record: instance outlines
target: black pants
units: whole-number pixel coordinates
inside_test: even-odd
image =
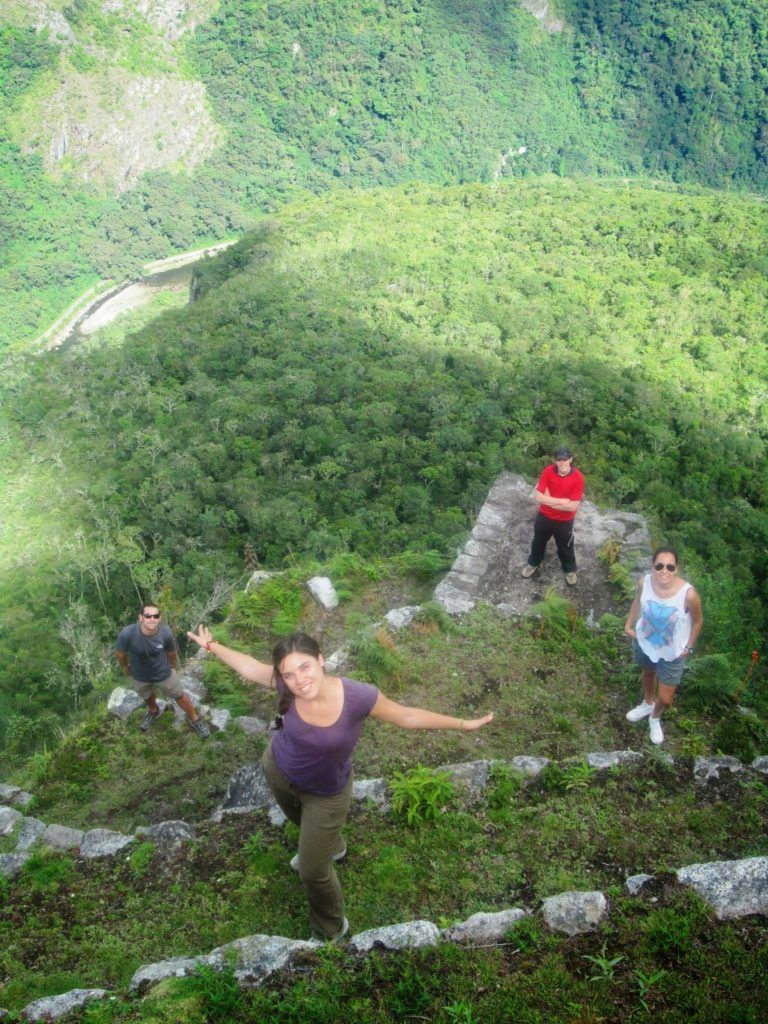
[[[550,538],[554,536],[563,572],[575,572],[577,567],[575,557],[573,533],[574,520],[561,521],[552,519],[538,512],[534,526],[534,535],[528,560],[529,565],[538,566],[544,558],[546,546]]]

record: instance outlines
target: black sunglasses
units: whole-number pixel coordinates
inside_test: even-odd
[[[675,564],[665,563],[660,562],[653,565],[654,571],[660,572],[665,569],[670,572],[675,572],[677,567]]]
[[[142,617],[143,617],[147,619],[158,619],[161,617],[160,613],[149,613],[151,614],[142,613]]]

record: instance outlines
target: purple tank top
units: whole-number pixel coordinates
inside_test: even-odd
[[[344,789],[352,770],[351,755],[359,740],[363,724],[378,699],[378,687],[342,677],[344,700],[339,718],[331,726],[317,726],[306,723],[299,716],[293,702],[283,718],[283,727],[276,732],[272,741],[272,753],[277,766],[286,778],[300,790],[319,795],[336,795]]]

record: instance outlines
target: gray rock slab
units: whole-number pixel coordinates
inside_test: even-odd
[[[39,843],[47,827],[45,823],[34,817],[25,817],[21,828],[18,833],[17,844],[16,848],[18,852],[25,851],[30,849]]]
[[[722,920],[737,918],[753,914],[768,915],[768,857],[754,857],[740,860],[693,864],[678,870],[676,874],[679,881],[694,888],[699,895],[713,908],[718,918]]]
[[[84,836],[84,831],[56,824],[50,824],[46,829],[41,838],[41,843],[56,850],[63,851],[71,850],[79,848]]]
[[[335,610],[339,603],[339,599],[331,580],[327,577],[316,576],[311,578],[306,584],[313,598],[327,611]]]
[[[497,942],[503,939],[506,932],[520,920],[528,916],[530,911],[520,908],[511,908],[497,912],[480,912],[473,915],[463,922],[444,929],[441,934],[442,938],[446,941],[467,944],[480,944]]]
[[[387,625],[390,629],[397,630],[408,627],[413,621],[420,610],[420,606],[404,606],[399,608],[393,609],[386,613],[384,618]]]
[[[209,719],[212,728],[217,731],[224,731],[232,720],[232,716],[229,710],[221,708],[215,708],[210,713]]]
[[[0,836],[9,835],[13,830],[15,826],[23,817],[21,812],[8,806],[0,806]]]
[[[31,856],[30,851],[18,851],[5,854],[0,854],[0,876],[9,879],[15,877],[22,869]]]
[[[135,841],[135,836],[122,834],[106,829],[97,828],[85,832],[80,845],[80,855],[87,859],[98,859],[113,856]]]
[[[385,812],[389,810],[390,806],[388,791],[385,779],[381,778],[369,779],[353,780],[353,799],[361,802],[372,801],[380,811]]]
[[[572,891],[563,893],[544,899],[542,906],[542,913],[546,923],[553,930],[573,936],[596,929],[606,916],[608,908],[607,900],[601,892],[593,891]]]
[[[210,958],[221,963],[222,968],[234,961],[234,975],[242,987],[257,987],[275,973],[291,965],[298,954],[315,949],[316,945],[311,942],[261,934],[238,939],[212,951]]]
[[[453,782],[457,785],[457,789],[471,802],[476,801],[482,797],[487,787],[490,771],[490,762],[486,760],[478,760],[471,762],[457,763],[440,766],[440,770],[448,772]]]
[[[10,806],[14,805],[22,807],[28,806],[34,796],[16,785],[0,784],[0,805],[5,805]]]
[[[700,783],[707,783],[718,780],[727,773],[734,774],[744,772],[744,766],[737,758],[730,756],[717,756],[715,757],[696,757],[694,763],[694,779]]]
[[[133,689],[120,686],[113,689],[107,703],[107,709],[108,713],[121,720],[125,720],[135,711],[143,706],[143,701]]]
[[[549,758],[524,755],[519,755],[512,758],[509,763],[512,768],[526,775],[533,777],[538,777],[546,766],[552,763]]]
[[[643,759],[643,754],[639,752],[630,750],[619,750],[607,752],[592,752],[586,754],[585,759],[588,765],[593,768],[599,770],[606,770],[624,764],[641,762]]]
[[[635,896],[640,894],[644,886],[649,882],[653,880],[654,876],[648,874],[640,873],[635,875],[629,876],[625,879],[625,887],[630,896]]]
[[[194,705],[202,703],[208,698],[208,689],[202,681],[198,674],[188,670],[180,676],[180,680],[183,686],[185,691],[189,696]]]
[[[252,716],[239,716],[233,719],[233,724],[240,728],[247,736],[252,736],[261,734],[267,731],[268,724],[260,719]]]
[[[225,815],[250,813],[258,809],[266,807],[270,804],[272,798],[266,782],[261,764],[250,764],[242,767],[230,777],[225,797],[220,806],[214,814],[214,820],[220,820]]]
[[[444,580],[439,583],[434,592],[434,597],[449,615],[459,615],[471,612],[476,602],[469,589],[457,586],[450,574]]]
[[[268,816],[271,824],[274,826],[279,828],[284,826],[288,820],[288,818],[276,802],[273,801],[268,808]]]
[[[357,934],[349,940],[349,946],[359,953],[365,953],[375,948],[394,950],[436,945],[440,937],[439,929],[433,923],[423,920],[417,920],[368,930]]]
[[[75,989],[57,996],[43,998],[28,1004],[21,1012],[22,1018],[31,1022],[55,1021],[85,1006],[91,1002],[105,998],[108,994],[107,990],[101,989]]]
[[[759,756],[754,759],[751,764],[752,769],[764,774],[768,774],[768,756]]]

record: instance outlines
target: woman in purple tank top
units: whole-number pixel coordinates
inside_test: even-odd
[[[335,940],[346,934],[349,924],[344,914],[343,894],[333,863],[345,857],[346,849],[341,830],[347,819],[352,793],[352,754],[368,716],[408,729],[449,729],[473,732],[492,721],[492,713],[470,721],[423,709],[404,706],[385,697],[375,686],[325,673],[325,661],[316,640],[299,632],[276,644],[272,666],[216,642],[207,627],[200,625],[197,633],[189,632],[188,637],[209,651],[243,677],[266,688],[276,688],[280,699],[279,727],[264,755],[263,766],[268,785],[281,809],[300,830],[298,852],[290,864],[299,874],[309,903],[311,936],[320,940]]]

